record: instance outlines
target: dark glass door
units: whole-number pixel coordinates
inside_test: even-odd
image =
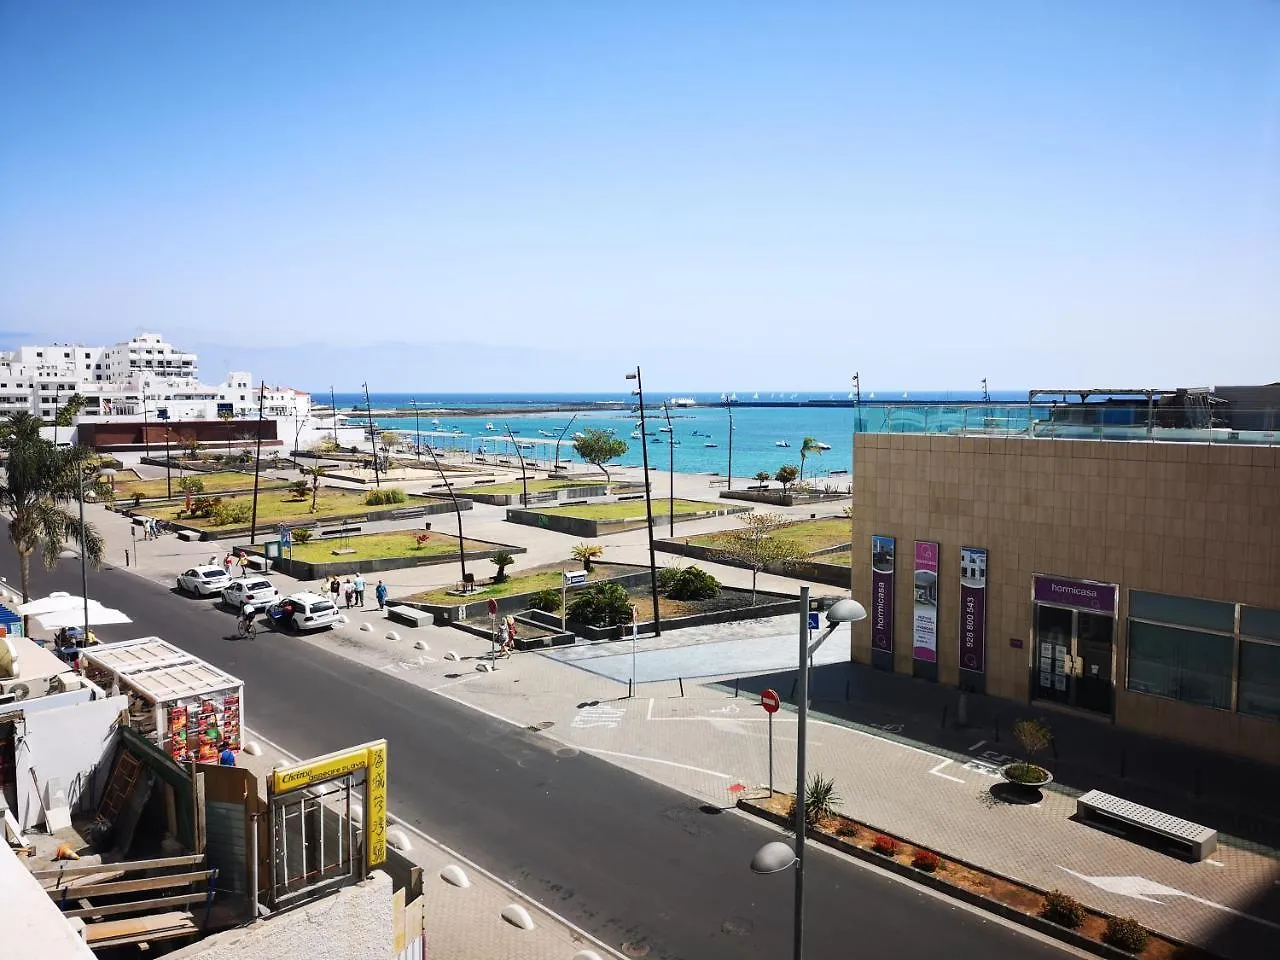
[[[1071,651],[1073,635],[1073,614],[1071,610],[1043,605],[1036,605],[1036,657],[1033,666],[1033,694],[1035,698],[1065,703],[1070,702],[1071,690],[1070,677]]]
[[[1112,712],[1113,687],[1112,674],[1114,620],[1109,616],[1080,611],[1077,615],[1076,640],[1076,655],[1078,660],[1075,681],[1076,689],[1074,703],[1081,708],[1108,715]]]

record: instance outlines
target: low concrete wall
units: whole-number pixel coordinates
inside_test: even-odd
[[[437,625],[453,625],[480,611],[485,611],[489,598],[481,593],[464,602],[460,596],[458,603],[446,605],[428,604],[401,599],[392,600],[395,604],[410,606],[432,613]],[[595,583],[614,582],[628,588],[649,582],[650,573],[648,569],[632,565],[611,563],[603,566],[610,570],[627,571],[611,577],[568,588],[569,595]],[[495,598],[499,615],[505,615],[527,610],[529,601],[535,593],[530,592]],[[555,614],[553,626],[559,627],[559,615]]]
[[[376,573],[391,570],[455,563],[459,561],[458,554],[444,554],[422,559],[411,557],[400,557],[366,560],[345,560],[339,556],[332,561],[317,563],[280,557],[272,561],[273,569],[300,580],[312,580],[357,573]],[[465,538],[471,543],[484,544],[484,549],[466,551],[465,557],[467,561],[487,559],[503,551],[516,555],[526,553],[528,548],[469,538]],[[245,552],[253,556],[263,556],[261,549],[255,546],[241,545],[232,549]]]
[[[809,580],[827,585],[849,588],[851,584],[851,567],[825,563],[819,561],[820,553],[808,559],[786,564],[775,563],[766,565],[763,572],[791,578]],[[665,539],[655,541],[655,550],[698,560],[749,569],[745,564],[736,562],[722,550],[704,545],[687,543],[679,540]],[[848,544],[827,549],[833,553],[849,549]]]
[[[515,621],[528,627],[543,629],[556,629],[555,634],[540,636],[521,636],[517,629],[516,650],[525,651],[574,644],[577,638],[572,631],[559,631],[559,616],[550,615],[555,622],[551,624],[542,623],[525,616],[515,616]],[[449,624],[454,628],[486,640],[492,639],[490,630],[460,621]]]
[[[738,500],[780,506],[790,506],[838,501],[850,499],[851,494],[801,494],[783,493],[779,490],[763,490],[735,489],[719,491],[719,498]]]
[[[798,613],[800,599],[776,592],[757,591],[757,605],[661,620],[663,631],[765,618]],[[567,627],[577,636],[590,641],[612,641],[630,639],[631,626],[627,624],[610,627],[595,627],[570,620]],[[559,628],[560,616],[531,610],[524,615],[541,626]],[[639,634],[654,634],[654,621],[641,621],[638,626]],[[741,596],[744,603],[749,603],[750,591],[727,588],[721,592]]]
[[[602,483],[593,485],[585,485],[531,493],[529,499],[529,503],[554,503],[559,501],[584,499],[607,496],[610,489]],[[506,494],[496,494],[486,493],[482,484],[460,490],[460,495],[479,503],[503,506],[521,503],[522,493]]]
[[[615,520],[590,520],[559,514],[551,514],[534,510],[514,508],[507,510],[506,519],[510,522],[539,527],[583,538],[593,538],[636,529],[642,529],[648,524],[642,512],[640,517]],[[676,523],[747,512],[752,508],[742,506],[732,506],[676,516]],[[667,515],[654,515],[654,527],[668,522]]]

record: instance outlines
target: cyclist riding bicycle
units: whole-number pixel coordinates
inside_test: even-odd
[[[255,619],[255,608],[253,604],[249,603],[245,603],[242,608],[238,626],[241,633],[248,633],[253,626]]]

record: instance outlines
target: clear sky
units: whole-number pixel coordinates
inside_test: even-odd
[[[866,389],[991,387],[1183,385],[1280,380],[1280,2],[1273,0],[1010,0],[756,3],[752,0],[432,2],[0,2],[0,343],[119,340],[144,328],[258,374],[305,387],[460,390],[621,390],[623,369],[640,362],[653,389],[843,389],[856,369]]]

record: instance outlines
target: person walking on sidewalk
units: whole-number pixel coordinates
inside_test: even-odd
[[[344,582],[343,589],[343,595],[346,609],[350,609],[353,605],[355,593],[351,578],[348,577]]]
[[[375,589],[375,595],[378,605],[379,612],[385,610],[388,593],[387,587],[383,581],[379,580]]]
[[[363,610],[365,603],[365,592],[366,582],[358,571],[353,581],[356,603],[359,608]]]
[[[341,586],[338,578],[335,575],[329,583],[329,590],[331,595],[331,599],[335,607],[338,605]]]
[[[230,571],[235,559],[229,551],[224,558],[223,561],[224,570],[229,577],[230,575]]]

